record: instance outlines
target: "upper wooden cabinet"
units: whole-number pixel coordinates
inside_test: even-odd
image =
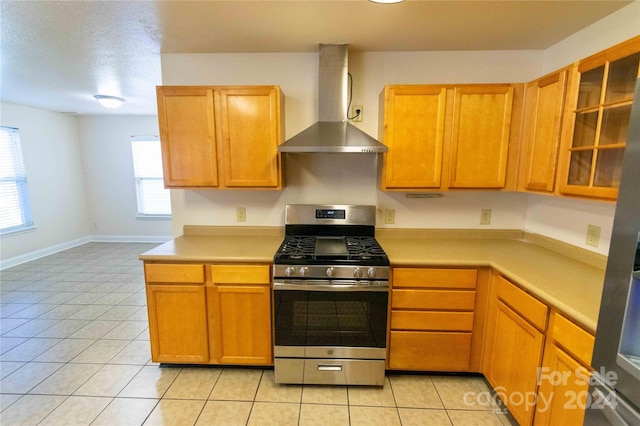
[[[454,97],[449,184],[450,188],[503,188],[505,184],[511,120],[514,89],[509,85],[458,86],[454,90]]]
[[[640,59],[640,36],[585,59],[574,65],[571,72],[566,104],[562,138],[563,142],[559,172],[559,191],[564,194],[587,196],[608,199],[616,199],[622,168],[622,160],[626,144],[627,132],[636,79],[638,75]]]
[[[281,141],[282,96],[278,86],[217,87],[158,86],[157,90],[158,112],[163,159],[165,186],[169,188],[194,187],[229,189],[282,189],[281,158],[277,148]]]
[[[440,188],[444,139],[446,88],[437,86],[387,86],[384,91],[384,118],[383,140],[389,149],[384,158],[382,189],[427,188]]]
[[[561,132],[567,77],[567,69],[564,69],[526,84],[525,89],[523,113],[523,123],[520,170],[519,188],[528,191],[541,191],[550,193],[554,191]]]
[[[433,86],[429,85],[387,85],[381,95],[382,114],[381,121],[381,137],[390,150],[383,157],[381,189],[386,190],[419,190],[459,188],[504,188],[506,183],[514,87],[519,85],[483,85]]]
[[[203,87],[157,87],[158,116],[162,151],[165,187],[218,187],[217,151],[216,140],[213,91]]]

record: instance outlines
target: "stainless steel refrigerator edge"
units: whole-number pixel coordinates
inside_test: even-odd
[[[640,305],[640,280],[637,273],[632,275],[638,246],[638,239],[640,231],[640,78],[636,82],[634,103],[632,108],[623,163],[623,170],[616,209],[594,348],[592,366],[595,371],[590,384],[584,424],[589,425],[618,424],[640,425],[640,323],[638,318]]]

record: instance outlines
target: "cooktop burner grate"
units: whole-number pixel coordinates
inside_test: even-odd
[[[323,260],[334,261],[349,261],[353,262],[375,260],[386,260],[387,256],[374,237],[364,236],[330,237],[302,236],[286,236],[275,256],[275,261],[319,261]]]

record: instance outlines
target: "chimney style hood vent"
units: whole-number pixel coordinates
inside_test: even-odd
[[[280,152],[299,153],[378,153],[387,152],[388,148],[377,140],[346,121],[347,114],[348,62],[348,45],[320,45],[319,54],[319,121],[288,140],[277,148]]]

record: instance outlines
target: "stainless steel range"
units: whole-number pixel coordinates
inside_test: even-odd
[[[285,238],[274,257],[275,383],[362,385],[383,385],[385,373],[389,264],[388,257],[375,239],[376,206],[348,205],[287,205],[285,211]]]

